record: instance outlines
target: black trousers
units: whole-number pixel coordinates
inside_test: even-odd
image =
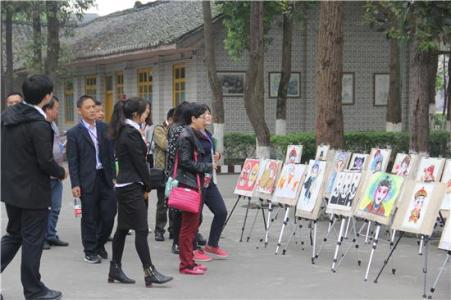
[[[7,234],[2,237],[1,244],[1,272],[5,269],[15,256],[21,246],[22,247],[21,268],[21,280],[23,287],[25,297],[27,298],[41,295],[47,291],[47,287],[41,282],[41,276],[39,271],[42,252],[42,248],[47,230],[49,209],[25,209],[6,204],[6,210],[8,218]]]
[[[97,170],[96,179],[93,192],[91,193],[82,193],[81,197],[82,207],[81,230],[81,236],[85,254],[92,256],[97,255],[97,250],[102,249],[110,236],[114,225],[114,220],[117,210],[117,205],[113,188],[107,185],[103,170]]]
[[[204,193],[204,203],[210,210],[214,215],[211,225],[209,237],[208,241],[208,245],[214,247],[218,247],[219,240],[222,232],[227,215],[227,210],[223,199],[217,187],[214,183],[211,183]]]
[[[167,223],[168,219],[168,209],[164,193],[165,192],[164,188],[160,188],[158,189],[157,190],[157,199],[158,197],[156,212],[156,216],[155,233],[159,232],[163,234],[165,233],[165,227]],[[172,230],[171,217],[169,221],[170,222],[168,230],[170,231]]]

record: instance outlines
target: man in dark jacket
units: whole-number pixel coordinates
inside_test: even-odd
[[[12,260],[19,249],[22,245],[21,279],[26,299],[58,299],[62,296],[61,292],[48,289],[41,281],[39,270],[43,244],[47,230],[48,213],[51,202],[50,176],[62,179],[66,178],[67,172],[54,161],[52,149],[53,145],[53,134],[50,124],[45,119],[45,114],[41,108],[53,98],[53,85],[50,79],[44,75],[32,75],[25,80],[22,87],[25,98],[24,102],[17,104],[6,109],[2,115],[1,154],[1,199],[5,204],[8,217],[7,234],[1,238],[1,272],[5,269]]]
[[[67,132],[67,156],[73,196],[81,199],[82,207],[81,232],[85,255],[84,260],[89,263],[101,263],[101,258],[107,259],[108,255],[104,246],[111,234],[117,209],[113,186],[113,180],[115,176],[113,147],[111,141],[107,136],[107,127],[105,123],[97,120],[97,108],[94,99],[90,96],[84,95],[76,103],[82,118],[80,122]]]

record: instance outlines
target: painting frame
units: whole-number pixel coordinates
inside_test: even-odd
[[[276,184],[275,190],[273,194],[273,199],[270,201],[273,203],[283,204],[291,207],[295,207],[299,198],[299,193],[301,192],[302,184],[304,181],[305,175],[307,170],[307,166],[303,164],[284,164]],[[290,183],[292,179],[292,190],[290,195],[283,191],[285,190]],[[289,176],[290,170],[293,174],[291,179]]]
[[[280,160],[269,159],[265,159],[261,161],[259,173],[257,177],[255,186],[253,196],[263,199],[267,200],[271,200],[273,198],[273,194],[275,190],[278,179],[280,175],[283,164],[284,163]],[[265,190],[265,186],[261,185],[267,185],[268,182],[271,185],[266,187],[269,191]],[[272,168],[268,170],[267,169],[270,164],[272,165]],[[275,176],[271,176],[271,171],[273,171]],[[269,174],[265,173],[267,170]]]
[[[373,76],[373,106],[379,107],[383,107],[388,105],[388,91],[390,79],[390,74],[388,73],[374,73]]]
[[[337,181],[340,176],[350,176],[350,183],[355,183],[357,179],[357,187],[353,193],[352,202],[350,206],[345,206],[332,203],[333,194],[329,195],[328,202],[326,208],[326,213],[330,213],[347,217],[353,216],[354,211],[360,198],[363,188],[363,184],[365,177],[368,174],[365,172],[355,172],[347,170],[337,173],[337,179],[334,183],[334,188],[339,185],[339,181]],[[347,193],[347,202],[349,199],[350,194]]]
[[[253,159],[247,158],[244,162],[234,190],[234,194],[243,197],[252,197],[253,195],[256,184],[262,163],[261,159]],[[252,177],[252,182],[250,187],[249,181]],[[246,185],[250,188],[245,189]]]
[[[344,72],[342,75],[342,105],[354,105],[355,103],[355,72]],[[351,101],[346,101],[345,103],[345,97],[343,97],[344,90],[345,91],[350,91],[351,93]],[[345,78],[349,76],[351,76],[351,84],[352,86],[350,87],[347,85],[344,84],[346,83]]]
[[[429,157],[423,156],[419,159],[417,171],[414,178],[418,181],[428,182],[429,181],[439,182],[442,176],[443,170],[445,166],[446,160],[445,158],[437,157]],[[430,174],[426,174],[427,171]],[[426,178],[430,176],[432,178]],[[434,167],[431,169],[432,165]]]
[[[441,250],[451,251],[451,238],[450,240],[451,232],[451,218],[448,218],[446,221],[444,229],[443,229],[438,248],[443,249]]]
[[[301,72],[291,72],[290,76],[289,85],[287,93],[287,98],[300,98],[301,96],[301,91],[300,87],[301,81]],[[278,87],[280,82],[281,72],[269,72],[268,75],[268,98],[277,98],[278,94]],[[295,82],[297,90],[297,94],[290,94],[290,85],[294,82]]]
[[[223,97],[240,97],[244,96],[246,80],[246,71],[217,71],[216,73],[220,82],[223,95]],[[226,87],[228,91],[224,88],[225,82],[232,87]],[[229,77],[226,82],[224,76],[228,76]],[[236,84],[242,82],[238,85]]]

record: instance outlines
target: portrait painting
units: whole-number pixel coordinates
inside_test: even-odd
[[[286,157],[285,162],[288,163],[298,164],[301,163],[301,159],[302,155],[303,147],[302,145],[289,145],[287,148]]]
[[[297,210],[303,210],[309,212],[313,210],[317,201],[321,201],[319,193],[324,180],[324,176],[326,168],[326,162],[318,160],[310,160],[308,167],[307,173],[304,180],[299,198],[297,205]]]
[[[433,187],[433,183],[417,183],[412,193],[408,193],[410,194],[407,200],[409,204],[408,208],[403,218],[402,225],[404,227],[410,228],[414,230],[419,230],[425,218],[427,217],[426,212],[429,205],[432,197]],[[437,216],[431,216],[435,219]]]
[[[300,97],[300,73],[298,72],[291,72],[289,82],[288,81],[287,97],[292,98]],[[272,98],[277,98],[278,94],[279,84],[280,84],[281,74],[280,72],[270,72],[269,75],[269,97]]]
[[[446,222],[445,226],[442,232],[441,238],[439,244],[439,248],[444,250],[451,251],[451,218],[448,218]]]
[[[308,166],[301,164],[285,164],[282,169],[281,173],[278,179],[274,193],[274,202],[285,204],[293,206],[295,205],[298,198],[302,183],[301,181]]]
[[[282,164],[282,162],[278,160],[267,159],[262,163],[256,185],[255,190],[256,193],[271,195],[274,190],[276,181],[279,175]]]
[[[252,196],[260,169],[260,160],[256,159],[246,159],[244,163],[239,177],[236,185],[234,193],[239,195],[251,197]]]
[[[332,191],[330,195],[328,205],[328,209],[351,210],[353,202],[357,193],[361,178],[362,174],[353,172],[345,171],[337,172],[337,176],[333,185]]]
[[[340,172],[346,169],[349,162],[349,161],[351,154],[350,152],[342,151],[337,151],[334,156],[333,163],[333,168],[330,174],[327,185],[327,189],[326,190],[328,194],[330,194],[332,190],[334,182],[338,172]]]
[[[365,166],[365,164],[368,158],[368,154],[365,154],[353,153],[351,157],[351,160],[349,164],[349,170],[354,171],[360,172],[364,170]]]
[[[410,175],[413,167],[418,156],[416,154],[412,154],[398,153],[396,156],[391,173],[397,175],[406,177]]]
[[[445,158],[440,158],[422,157],[419,165],[416,177],[417,181],[430,182],[439,182],[445,161]]]
[[[330,147],[330,145],[319,145],[317,148],[316,154],[315,156],[315,160],[320,160],[325,161],[327,159],[327,155],[329,151]]]
[[[362,196],[359,202],[357,211],[360,211],[359,216],[382,223],[387,221],[396,206],[395,205],[400,193],[403,181],[403,177],[382,172],[378,172],[370,175],[368,179]],[[371,218],[375,216],[379,218]]]
[[[245,80],[245,72],[217,72],[218,78],[222,86],[223,96],[227,97],[228,96],[232,97],[235,96],[244,96]]]
[[[446,191],[443,197],[442,204],[440,209],[445,210],[451,210],[451,159],[447,159],[445,165],[443,173],[441,180],[442,183],[446,184]]]
[[[380,171],[385,172],[388,164],[389,158],[390,160],[391,149],[387,149],[373,148],[370,155],[368,169],[372,172],[376,172]]]

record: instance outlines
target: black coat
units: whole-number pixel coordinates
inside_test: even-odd
[[[96,176],[96,156],[95,147],[87,128],[86,129],[81,122],[67,132],[67,148],[66,153],[69,166],[69,171],[72,187],[80,187],[82,193],[93,193]],[[115,178],[114,155],[112,143],[107,134],[107,124],[96,120],[96,125],[99,148],[99,157],[102,164],[107,183],[112,188],[113,186],[113,179]]]
[[[117,178],[117,183],[141,182],[144,183],[145,191],[149,192],[151,190],[150,185],[150,176],[146,161],[147,146],[145,144],[141,134],[138,130],[129,125],[125,125],[121,130],[118,138],[115,143],[116,156],[119,164],[119,172]]]
[[[212,163],[205,162],[206,153],[190,126],[186,126],[181,133],[178,139],[177,148],[179,159],[176,179],[182,184],[192,188],[197,188],[196,174],[200,174],[200,182],[202,186],[203,177],[205,173],[212,173]],[[194,160],[194,151],[196,150],[198,154],[197,161]]]
[[[42,209],[51,206],[51,199],[50,176],[63,179],[66,171],[53,160],[53,133],[51,126],[39,112],[33,107],[24,103],[20,103],[7,109],[2,113],[1,154],[1,201],[16,207],[30,209]]]

